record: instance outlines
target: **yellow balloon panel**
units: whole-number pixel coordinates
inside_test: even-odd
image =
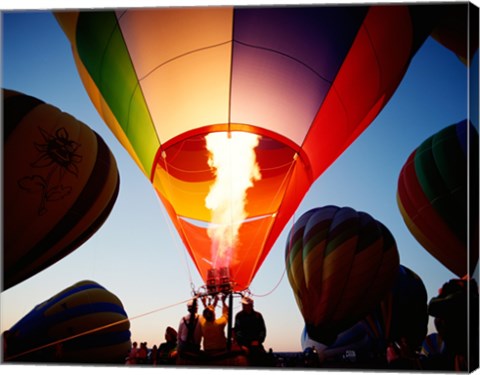
[[[80,128],[79,123],[70,116],[49,105],[42,105],[32,110],[10,136],[5,146],[4,159],[15,162],[5,164],[5,196],[9,198],[4,203],[10,219],[6,222],[5,232],[10,234],[6,247],[16,249],[16,254],[22,253],[29,249],[50,230],[58,224],[76,201],[91,174],[97,155],[97,145],[95,135],[88,129]],[[22,210],[15,210],[18,201],[23,201]],[[31,218],[40,216],[42,220],[31,220]],[[15,234],[12,228],[18,228]]]
[[[138,10],[117,11],[117,18],[138,78],[142,80],[161,66],[170,64],[172,60],[179,59],[188,54],[194,54],[201,50],[205,50],[231,41],[233,21],[233,7],[193,7],[191,8],[165,8]]]
[[[231,44],[226,44],[213,48],[206,49],[182,56],[170,63],[165,64],[140,81],[141,87],[155,127],[157,135],[163,144],[176,136],[200,127],[218,124],[224,124],[229,122],[229,108]]]

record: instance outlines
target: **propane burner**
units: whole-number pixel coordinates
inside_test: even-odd
[[[223,267],[219,268],[212,268],[208,270],[206,287],[209,294],[220,293],[225,293],[231,291],[232,286],[230,279],[230,271],[228,267]]]

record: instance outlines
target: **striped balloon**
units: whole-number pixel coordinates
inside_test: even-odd
[[[421,350],[421,354],[428,357],[430,356],[439,355],[443,353],[445,349],[445,344],[443,340],[439,334],[435,332],[428,335],[423,342]]]
[[[400,83],[413,56],[430,32],[431,11],[425,18],[423,8],[414,6],[265,6],[251,7],[235,6],[132,8],[95,11],[79,10],[53,12],[69,41],[80,78],[97,111],[152,184],[201,277],[207,283],[210,269],[220,260],[228,267],[233,289],[238,292],[248,288],[267,255],[312,184],[371,123],[389,100]],[[226,220],[221,224],[206,203],[206,198],[216,180],[216,171],[208,160],[207,140],[213,132],[232,140],[239,136],[250,135],[259,140],[255,153],[261,178],[249,186],[245,203],[246,218]],[[229,246],[229,255],[224,257],[207,227],[219,225],[241,226],[234,246]],[[232,152],[232,159],[243,152]]]
[[[467,120],[447,127],[425,140],[408,158],[399,175],[397,195],[398,206],[405,222],[411,233],[424,248],[447,268],[461,278],[468,273],[472,274],[478,260],[478,240],[479,234],[478,197],[479,193],[478,186],[479,173],[478,154],[478,132]]]
[[[394,284],[399,265],[399,256],[394,238],[386,227],[366,213],[356,211],[348,207],[325,206],[320,208],[315,208],[303,214],[296,222],[290,232],[285,252],[287,274],[301,312],[304,318],[309,336],[314,340],[322,342],[328,345],[334,342],[336,335],[353,325],[375,307]]]
[[[123,363],[124,359],[130,348],[130,324],[126,313],[120,300],[112,293],[93,281],[81,281],[64,290],[38,305],[30,312],[13,326],[6,334],[6,361],[21,362],[25,361],[46,362],[92,363]]]
[[[3,287],[7,289],[45,269],[76,249],[91,237],[102,225],[110,213],[118,195],[119,176],[114,156],[100,136],[83,123],[53,106],[33,97],[9,90],[3,90],[4,126],[3,130],[4,190],[3,208],[4,212],[3,251],[4,276]]]

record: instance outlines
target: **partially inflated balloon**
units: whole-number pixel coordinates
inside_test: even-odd
[[[306,323],[307,331],[310,337],[327,345],[332,343],[338,333],[343,331],[361,319],[377,305],[393,285],[399,266],[399,257],[395,241],[389,230],[381,223],[366,213],[354,210],[348,207],[327,206],[319,208],[315,208],[303,214],[295,223],[288,236],[285,255],[287,274],[298,305]]]
[[[119,176],[114,156],[101,137],[86,125],[55,107],[33,97],[10,90],[3,90],[3,160],[4,164],[3,187],[3,287],[7,289],[45,269],[76,249],[91,237],[103,224],[110,213],[118,195]]]
[[[449,126],[428,138],[411,154],[400,172],[397,194],[397,201],[404,220],[411,233],[423,247],[447,268],[460,277],[473,273],[478,260],[479,217],[478,213],[479,195],[478,132],[467,120],[457,124]]]
[[[6,341],[6,352],[3,358],[7,361],[20,362],[24,361],[47,362],[89,363],[123,363],[124,359],[130,348],[130,324],[126,313],[120,300],[112,293],[93,281],[83,281],[75,284],[38,305],[4,334]]]
[[[323,343],[312,340],[309,336],[306,328],[302,329],[301,340],[301,345],[303,352],[308,348],[315,348],[320,358],[327,361],[340,361],[347,351],[355,351],[356,355],[363,353],[371,352],[372,348],[372,340],[364,326],[359,322],[348,329],[340,333],[334,343],[327,346]]]
[[[422,279],[414,272],[401,264],[394,285],[378,306],[363,320],[368,328],[370,335],[385,345],[390,342],[400,341],[403,337],[412,349],[417,349],[422,343],[427,333],[428,318],[427,305],[427,292]]]
[[[56,17],[71,43],[79,74],[97,110],[152,183],[202,277],[207,280],[211,267],[224,266],[229,269],[236,290],[247,288],[268,252],[311,185],[373,120],[395,91],[416,51],[428,33],[413,26],[417,7],[390,6],[230,7],[162,8],[88,12],[56,12]],[[217,158],[214,143],[224,145],[225,156]],[[249,144],[245,150],[235,146],[242,137]],[[237,159],[252,161],[249,167],[244,167]],[[226,176],[223,190],[216,184]],[[227,162],[224,170],[216,162]],[[241,186],[240,195],[232,195]]]

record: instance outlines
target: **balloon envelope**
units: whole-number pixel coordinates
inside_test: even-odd
[[[303,214],[295,223],[288,236],[285,255],[287,274],[299,308],[304,318],[309,336],[313,339],[329,345],[335,340],[336,335],[356,323],[375,307],[394,284],[399,265],[399,256],[394,238],[385,226],[366,213],[354,210],[348,207],[327,206],[319,208],[315,208]]]
[[[479,41],[479,13],[474,4],[468,3],[460,3],[458,4],[450,4],[446,7],[438,7],[436,24],[431,34],[434,39],[453,52],[464,64],[469,65],[471,62],[475,53],[478,53]]]
[[[230,220],[227,225],[241,224],[226,261],[236,291],[247,288],[273,244],[313,182],[356,138],[371,122],[387,102],[400,82],[413,55],[428,34],[413,27],[413,9],[407,6],[225,7],[164,8],[87,12],[55,12],[56,17],[71,43],[79,74],[97,110],[152,183],[203,279],[207,282],[210,269],[216,264],[218,255],[216,242],[210,235],[210,228],[223,225],[207,206],[206,200],[217,177],[217,171],[209,162],[210,153],[207,147],[207,135],[222,132],[226,141],[243,133],[259,136],[254,151],[260,177],[247,188],[244,203],[245,216],[240,220]],[[245,153],[231,151],[231,158]],[[231,168],[236,176],[239,169]]]
[[[120,300],[116,296],[94,281],[81,281],[64,290],[38,305],[29,313],[14,325],[7,333],[6,360],[19,361],[52,362],[87,363],[123,363],[126,355],[130,348],[130,324],[126,313]]]
[[[440,355],[445,351],[445,344],[443,340],[440,335],[436,331],[426,336],[422,344],[421,354],[427,357],[431,356]]]
[[[425,249],[452,272],[461,277],[467,274],[472,274],[478,261],[478,246],[479,228],[478,205],[479,192],[478,185],[479,174],[478,153],[478,131],[466,120],[445,128],[427,139],[411,154],[400,172],[397,193],[397,202],[404,221],[412,234]]]
[[[361,323],[357,323],[350,328],[340,333],[334,343],[327,346],[310,338],[306,328],[302,329],[301,340],[301,345],[303,352],[308,348],[315,347],[320,357],[325,360],[341,360],[343,355],[350,350],[360,353],[360,352],[367,353],[372,349],[372,340],[367,331]]]
[[[6,88],[3,92],[3,156],[4,164],[3,187],[3,277],[3,288],[8,289],[55,263],[76,249],[91,237],[105,222],[117,198],[119,186],[119,175],[114,157],[102,138],[86,125],[55,107],[33,97]]]
[[[384,344],[391,342],[399,341],[403,337],[412,349],[416,349],[420,347],[427,333],[428,325],[428,313],[427,309],[428,301],[427,291],[422,280],[415,272],[404,266],[400,265],[394,285],[373,312],[366,317],[363,321],[366,325],[371,336]]]

